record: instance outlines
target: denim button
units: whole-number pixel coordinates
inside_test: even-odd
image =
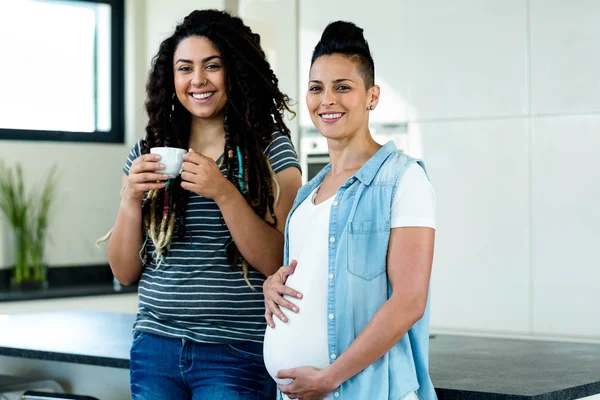
[[[334,275],[333,274],[329,274],[329,279],[332,280],[334,279]]]
[[[333,360],[335,360],[337,357],[338,356],[334,353],[330,355],[330,358]]]
[[[334,392],[334,397],[336,397],[336,398],[340,396],[339,392],[335,391],[337,392]]]
[[[331,243],[334,243],[336,241],[335,237],[330,237],[330,239],[329,239]]]
[[[329,319],[332,320],[335,318],[334,315],[335,314],[329,314]]]
[[[339,202],[338,204],[338,201],[334,201],[333,204],[333,206],[338,206]]]

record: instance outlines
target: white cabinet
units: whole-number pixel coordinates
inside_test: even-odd
[[[530,328],[528,194],[528,123],[525,118],[495,121],[449,122],[409,124],[409,138],[411,148],[418,143],[436,194],[436,245],[432,278],[432,291],[431,322],[432,330],[451,330],[527,334]]]
[[[598,155],[600,148],[600,116],[551,117],[534,119],[533,128],[534,133],[532,159],[532,229],[533,325],[534,333],[539,334],[579,337],[600,337],[600,321],[598,307],[600,303],[600,259],[598,252],[600,241],[600,159]]]
[[[407,100],[409,104],[409,120],[414,121],[444,119],[518,116],[528,114],[527,49],[527,2],[522,0],[458,0],[450,1],[428,0],[408,0],[406,15],[406,49],[397,47],[388,51],[408,53],[402,61],[408,63],[408,75],[404,78],[408,85]],[[407,73],[399,69],[398,73]]]
[[[533,114],[544,114],[596,112],[600,111],[600,2],[596,0],[563,1],[559,0],[530,0],[531,42],[531,88],[532,110]]]
[[[363,29],[375,61],[376,84],[381,85],[381,97],[377,109],[371,113],[370,122],[374,124],[379,123],[396,123],[406,121],[406,104],[405,100],[406,78],[405,67],[409,61],[405,51],[404,27],[405,21],[405,1],[371,0],[367,2],[353,0],[341,1],[303,0],[299,2],[300,20],[300,33],[299,42],[300,46],[299,69],[300,125],[311,127],[312,123],[306,111],[305,100],[312,52],[327,24],[336,20],[344,20],[353,22]]]

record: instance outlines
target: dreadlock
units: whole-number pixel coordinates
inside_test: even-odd
[[[147,97],[145,105],[149,119],[146,129],[146,136],[142,143],[142,154],[148,154],[152,147],[168,146],[188,149],[191,124],[191,115],[175,97],[173,62],[174,52],[181,41],[189,37],[198,36],[208,38],[220,53],[224,65],[227,100],[224,110],[225,143],[223,164],[226,168],[226,177],[237,187],[256,214],[272,226],[276,226],[277,220],[274,209],[278,193],[278,185],[269,161],[263,151],[271,141],[272,132],[280,131],[289,137],[290,133],[283,120],[284,111],[294,114],[288,105],[290,98],[279,90],[278,81],[268,62],[260,44],[260,36],[252,31],[241,19],[222,11],[212,10],[193,11],[176,28],[174,34],[161,43],[158,53],[154,58],[146,87]],[[141,210],[146,234],[154,244],[156,250],[157,267],[167,254],[174,234],[182,238],[186,233],[185,216],[189,192],[181,188],[181,176],[169,181],[165,188],[149,192]],[[245,280],[252,287],[248,279],[248,265],[241,255],[235,243],[231,242],[225,249],[230,266],[236,270],[241,262]]]

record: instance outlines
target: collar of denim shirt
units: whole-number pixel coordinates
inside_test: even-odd
[[[391,154],[397,150],[395,143],[393,141],[389,141],[379,149],[356,173],[349,177],[347,181],[354,181],[354,177],[362,183],[368,186],[373,180],[381,166],[389,156]],[[331,168],[331,164],[328,164],[309,182],[302,188],[298,195],[299,198],[305,192],[311,193],[314,189],[314,188],[321,184],[324,179],[326,174],[330,172]]]

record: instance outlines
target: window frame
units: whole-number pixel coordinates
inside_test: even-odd
[[[72,2],[82,2],[107,4],[111,6],[111,36],[110,40],[111,48],[111,94],[110,98],[111,122],[111,129],[106,131],[81,132],[73,131],[36,130],[22,129],[0,128],[0,140],[77,142],[100,143],[124,143],[125,115],[125,20],[125,6],[123,0],[68,0]]]

